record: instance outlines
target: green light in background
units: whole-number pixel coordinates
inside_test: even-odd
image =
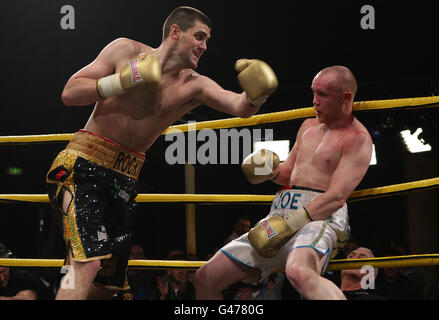
[[[17,176],[22,174],[22,169],[18,167],[9,167],[7,170],[8,174],[10,175]]]

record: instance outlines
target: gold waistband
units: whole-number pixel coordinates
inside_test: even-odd
[[[117,144],[108,139],[99,136],[87,131],[81,130],[76,132],[66,148],[67,152],[93,162],[99,165],[137,180],[145,159],[145,155]]]

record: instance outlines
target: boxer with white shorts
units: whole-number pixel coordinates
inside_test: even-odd
[[[304,299],[345,299],[343,292],[333,283],[322,276],[328,262],[336,253],[336,249],[348,239],[349,225],[346,201],[363,178],[369,166],[372,152],[372,140],[367,130],[352,114],[353,101],[357,88],[356,78],[348,68],[341,66],[332,66],[322,70],[314,77],[311,88],[314,95],[313,101],[316,117],[305,120],[300,127],[293,147],[287,159],[281,164],[276,154],[268,150],[257,150],[243,161],[242,168],[247,179],[254,184],[270,180],[282,186],[301,186],[278,192],[269,214],[255,225],[248,233],[226,245],[201,268],[197,271],[194,279],[197,299],[221,299],[223,290],[238,281],[260,281],[271,272],[275,272],[284,269],[287,278]]]
[[[256,268],[259,272],[259,281],[261,281],[274,272],[283,270],[289,254],[294,248],[308,247],[312,248],[325,256],[325,261],[324,265],[337,254],[337,250],[343,248],[349,236],[350,230],[346,203],[342,208],[333,213],[328,219],[324,220],[313,221],[304,226],[293,235],[286,244],[281,247],[279,254],[271,258],[265,258],[259,255],[252,247],[248,239],[248,232],[222,248],[221,252],[236,261],[248,267]],[[308,188],[294,186],[290,189],[279,190],[276,195],[271,207],[268,217],[276,215],[283,216],[290,212],[294,212],[298,208],[308,204],[318,196],[324,192]]]

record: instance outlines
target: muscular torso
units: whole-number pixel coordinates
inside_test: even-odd
[[[349,127],[338,129],[326,130],[324,125],[320,123],[315,119],[308,120],[307,127],[297,141],[297,154],[295,163],[290,178],[290,185],[295,185],[308,187],[325,191],[328,189],[333,172],[335,171],[341,159],[344,148],[348,148],[358,134],[367,133],[367,130],[356,118]]]
[[[145,152],[161,134],[165,130],[182,116],[197,105],[193,100],[197,92],[197,80],[200,76],[190,69],[186,69],[181,71],[177,77],[163,75],[159,89],[153,92],[148,92],[145,88],[139,87],[125,94],[97,102],[93,112],[84,129],[96,133],[124,146],[128,147],[139,152]],[[130,57],[120,61],[115,68],[115,72],[119,72],[128,62],[142,52],[149,54],[153,51],[150,47],[139,44],[137,52]]]

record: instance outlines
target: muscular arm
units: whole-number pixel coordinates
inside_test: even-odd
[[[200,88],[199,94],[196,98],[200,104],[204,104],[218,111],[244,118],[254,115],[259,109],[259,107],[252,106],[248,101],[245,91],[240,94],[224,89],[214,81],[207,77],[199,75],[197,75]]]
[[[328,218],[334,212],[342,207],[348,198],[361,181],[368,169],[371,157],[372,147],[372,142],[370,138],[367,134],[358,131],[351,144],[343,148],[343,153],[339,163],[331,178],[328,190],[309,204],[306,208],[308,212],[313,220],[323,220]]]
[[[289,184],[291,176],[296,160],[297,153],[298,147],[298,142],[301,137],[303,133],[312,123],[313,119],[306,119],[302,124],[298,131],[294,145],[289,154],[286,160],[279,165],[279,175],[272,181],[280,185],[285,186]]]
[[[287,158],[284,162],[280,163],[279,168],[279,174],[277,174],[276,178],[271,181],[275,182],[277,184],[284,186],[288,185],[290,180],[291,174],[293,170],[296,159],[297,153],[297,139]]]
[[[68,81],[62,93],[62,100],[65,105],[70,106],[78,106],[89,105],[101,99],[98,94],[96,87],[96,81],[100,78],[114,73],[117,63],[125,59],[129,59],[134,53],[135,48],[132,40],[121,38],[112,42],[103,49],[94,61],[73,75]]]

